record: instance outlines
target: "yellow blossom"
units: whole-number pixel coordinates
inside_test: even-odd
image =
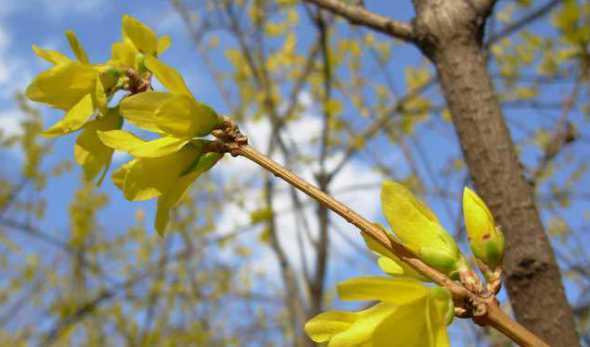
[[[394,181],[386,181],[383,185],[381,195],[383,212],[393,231],[403,244],[417,254],[423,261],[449,276],[456,278],[467,265],[454,240],[442,226],[434,213],[423,203],[419,200],[404,186]]]
[[[376,305],[358,312],[332,311],[319,314],[306,323],[305,331],[315,343],[326,343],[328,347],[348,347],[359,346],[382,347],[450,347],[446,326],[452,317],[453,305],[450,293],[445,289],[438,287],[431,288],[414,279],[404,278],[360,277],[340,283],[338,287],[339,298],[346,301],[379,301]]]

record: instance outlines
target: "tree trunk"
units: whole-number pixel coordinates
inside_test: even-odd
[[[487,203],[506,237],[507,245],[504,262],[506,285],[517,320],[552,346],[579,347],[579,340],[575,328],[574,317],[565,295],[558,266],[535,204],[533,191],[523,175],[523,171],[508,130],[486,66],[486,59],[482,44],[483,28],[494,1],[477,0],[465,1],[415,0],[416,14],[415,26],[423,52],[434,62],[460,141],[462,150],[471,175],[479,193]]]

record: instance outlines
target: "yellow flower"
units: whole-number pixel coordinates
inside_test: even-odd
[[[377,262],[382,271],[392,276],[403,276],[415,278],[424,282],[430,282],[431,280],[423,275],[401,260],[396,255],[376,241],[366,233],[362,233],[362,235],[368,248],[372,250],[378,257]],[[388,233],[381,225],[378,225],[385,233],[388,237],[393,239],[393,236]]]
[[[110,63],[116,66],[128,68],[133,68],[136,70],[142,70],[142,62],[145,55],[158,56],[164,53],[169,47],[171,42],[170,37],[166,35],[158,38],[154,31],[146,25],[130,15],[124,15],[122,21],[122,40],[113,44],[111,53],[112,58]]]
[[[145,56],[145,62],[146,66],[171,93],[151,91],[141,93],[125,98],[121,103],[121,112],[126,120],[140,128],[174,137],[180,139],[189,139],[201,136],[205,136],[221,124],[222,120],[210,107],[195,100],[180,74],[172,68],[150,56]]]
[[[53,107],[66,111],[63,118],[44,131],[45,136],[62,136],[84,128],[76,143],[75,150],[75,159],[83,168],[85,178],[90,180],[97,176],[102,168],[106,172],[111,160],[112,150],[101,143],[97,138],[96,130],[106,130],[119,129],[122,124],[122,119],[116,109],[109,110],[107,106],[107,96],[104,89],[112,86],[106,84],[109,67],[102,65],[91,65],[86,53],[73,32],[66,32],[66,36],[77,61],[72,60],[61,53],[56,51],[43,49],[33,45],[33,50],[37,55],[55,65],[38,75],[27,88],[26,93],[27,97],[33,101],[45,103]]]
[[[453,316],[453,303],[449,292],[445,289],[438,287],[431,288],[414,279],[404,278],[360,277],[340,283],[338,287],[338,295],[344,301],[379,301],[376,305],[360,312],[332,311],[319,314],[306,323],[305,330],[309,337],[316,343],[325,343],[330,347],[348,347],[359,346],[382,347],[443,347],[450,346],[446,328]]]
[[[465,187],[463,197],[463,211],[465,224],[471,248],[474,255],[478,259],[492,270],[501,267],[504,250],[504,237],[502,233],[496,225],[494,218],[487,206],[476,193],[467,187]]]
[[[99,180],[100,184],[107,170],[110,165],[113,153],[113,149],[103,144],[98,137],[97,131],[106,131],[120,129],[123,122],[122,118],[119,114],[117,109],[109,109],[106,115],[91,121],[86,124],[77,139],[74,148],[74,156],[75,160],[83,169],[84,175],[87,180],[91,180],[99,174],[102,168],[103,172],[102,176]]]
[[[208,135],[222,123],[222,119],[209,107],[196,101],[179,73],[156,58],[153,49],[153,36],[129,17],[123,21],[130,26],[123,31],[138,48],[147,45],[144,51],[153,53],[144,55],[143,64],[170,92],[145,91],[125,98],[120,103],[121,113],[126,120],[137,127],[159,134],[159,138],[149,141],[141,139],[130,133],[118,130],[99,132],[99,137],[104,144],[112,148],[130,153],[135,159],[113,174],[113,179],[129,200],[144,200],[158,197],[158,209],[155,226],[160,235],[164,233],[169,217],[169,210],[178,203],[189,186],[199,175],[208,170],[221,158],[223,154],[213,153],[202,154],[202,145],[205,141],[197,138]],[[130,27],[143,34],[133,34]]]
[[[193,141],[182,146],[174,151],[163,151],[155,155],[155,151],[135,152],[135,154],[146,155],[137,157],[124,165],[112,174],[113,182],[121,189],[128,200],[139,201],[158,198],[158,203],[155,228],[163,236],[168,222],[170,209],[177,205],[191,184],[203,173],[211,169],[223,155],[218,153],[202,153],[202,141]],[[112,138],[105,137],[104,133],[99,132],[100,139],[108,145],[115,147]],[[138,146],[149,147],[150,142],[146,142],[136,137],[134,143]]]
[[[425,263],[454,278],[458,276],[460,271],[465,270],[467,265],[454,240],[441,225],[435,214],[406,188],[397,182],[387,180],[383,185],[381,194],[382,206],[384,214],[395,234],[403,244],[416,253]]]

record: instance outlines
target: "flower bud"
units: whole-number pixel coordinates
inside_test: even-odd
[[[482,269],[487,276],[501,267],[504,250],[504,237],[498,226],[496,226],[494,218],[482,199],[473,191],[466,187],[463,196],[463,210],[466,229],[472,252],[479,261],[485,265],[488,269]]]
[[[400,241],[417,255],[426,263],[454,279],[459,279],[459,273],[466,265],[464,258],[454,240],[443,227],[434,213],[423,202],[418,199],[404,186],[394,181],[384,181],[381,194],[383,212],[393,231]]]

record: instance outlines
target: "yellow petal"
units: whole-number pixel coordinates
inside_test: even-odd
[[[358,318],[359,314],[354,312],[332,311],[328,311],[320,314],[314,317],[306,323],[304,329],[307,335],[316,343],[323,343],[329,341],[334,336],[350,328],[350,327]]]
[[[155,158],[139,158],[133,161],[133,164],[128,167],[125,177],[124,190],[125,197],[129,200],[134,201],[145,200],[160,196],[168,192],[177,182],[182,175],[200,155],[200,149],[188,144],[181,150],[163,157]]]
[[[404,270],[400,265],[400,264],[391,259],[387,257],[379,257],[377,261],[379,266],[382,271],[390,275],[402,275],[404,274]]]
[[[347,301],[364,301],[377,300],[389,303],[400,305],[425,297],[428,293],[427,288],[420,282],[416,280],[408,278],[369,277],[368,277],[358,277],[340,283],[338,286],[338,294],[341,299]]]
[[[93,102],[95,106],[103,115],[107,113],[108,111],[107,109],[108,99],[103,86],[102,82],[100,78],[96,78],[96,84],[93,96]]]
[[[172,188],[158,199],[157,212],[156,216],[155,227],[158,233],[163,236],[165,233],[169,218],[170,210],[178,204],[186,193],[191,184],[202,174],[212,168],[223,155],[219,153],[206,153],[200,157],[198,161],[194,167],[190,168],[190,171],[183,175]]]
[[[137,162],[137,158],[124,164],[112,173],[112,180],[115,185],[122,191],[124,191],[125,180],[126,176],[129,171],[129,169]]]
[[[134,157],[143,158],[155,158],[164,156],[178,151],[189,141],[186,139],[181,139],[170,137],[164,137],[150,141],[145,141],[128,132],[120,130],[111,130],[113,131],[99,132],[98,135],[102,142],[109,147],[115,149],[128,152]]]
[[[418,254],[426,262],[442,271],[449,272],[456,270],[462,257],[455,242],[441,225],[433,212],[402,185],[393,181],[386,181],[383,185],[381,196],[383,211],[394,232],[404,244]]]
[[[98,136],[102,143],[107,146],[113,149],[129,152],[135,148],[139,146],[144,145],[146,141],[126,131],[120,130],[111,130],[113,131],[98,132]]]
[[[159,56],[165,52],[170,46],[171,44],[171,40],[169,36],[168,35],[164,35],[166,36],[163,36],[158,39],[157,50],[157,55]]]
[[[397,307],[396,311],[385,319],[374,329],[372,337],[372,346],[377,347],[434,347],[435,340],[429,328],[427,306],[427,298],[423,297],[422,299]]]
[[[157,40],[156,35],[153,30],[132,16],[126,15],[122,18],[123,36],[129,39],[133,44],[137,50],[145,54],[155,55],[157,52]]]
[[[387,347],[391,346],[391,339],[387,345],[376,341],[377,334],[376,332],[379,327],[384,326],[399,309],[396,305],[380,303],[366,310],[359,312],[357,320],[346,330],[334,336],[330,341],[328,347],[354,347],[358,346]],[[388,325],[389,330],[393,328],[391,325]]]
[[[70,62],[70,59],[66,56],[58,51],[46,49],[41,48],[33,44],[32,48],[35,54],[38,56],[55,65]]]
[[[421,281],[430,282],[431,280],[427,277],[423,275],[401,260],[393,253],[374,240],[374,239],[365,233],[361,234],[368,248],[380,256],[378,259],[378,264],[383,271],[391,275],[402,275],[415,278]],[[385,233],[390,237],[389,233]]]
[[[79,130],[88,120],[94,114],[94,108],[91,94],[86,96],[81,99],[80,102],[70,109],[63,118],[48,129],[43,132],[44,135],[49,136],[60,136]]]
[[[412,294],[406,289],[393,288],[393,293],[389,293],[389,285],[380,280],[363,278],[350,280],[340,286],[348,286],[345,298],[364,300],[380,300],[378,304],[359,312],[329,312],[320,314],[309,321],[305,326],[305,331],[312,340],[318,343],[326,343],[330,347],[348,347],[359,346],[382,347],[448,347],[449,343],[446,327],[448,323],[448,314],[453,312],[452,298],[448,290],[438,287],[431,288],[413,280],[408,281],[418,286],[416,290],[420,294]],[[384,296],[391,297],[385,301],[381,301]],[[372,288],[365,289],[367,285]],[[399,298],[394,298],[398,294]]]
[[[191,96],[181,95],[174,95],[173,97],[163,102],[160,108],[157,109],[155,120],[159,129],[175,137],[185,137],[189,138],[207,135],[220,124],[221,120],[213,110],[207,106],[196,102]]]
[[[89,60],[87,55],[85,51],[73,31],[67,31],[66,36],[69,42],[71,48],[73,52],[78,60],[79,61],[84,64],[89,64]]]
[[[431,313],[433,319],[437,321],[439,320],[445,322],[445,325],[449,325],[452,321],[454,317],[454,305],[453,301],[452,296],[449,290],[443,287],[435,286],[430,288],[429,289],[428,299],[429,301],[429,309]]]
[[[82,166],[86,180],[91,180],[95,178],[101,170],[106,171],[111,161],[113,150],[102,143],[97,135],[97,131],[105,131],[119,129],[123,123],[122,119],[115,109],[111,109],[105,116],[89,122],[84,126],[83,130],[77,139],[74,148],[74,157],[77,163]]]
[[[131,68],[135,68],[135,62],[136,56],[138,51],[136,50],[134,45],[128,40],[124,40],[122,41],[114,43],[111,48],[111,60],[113,64],[122,67]]]
[[[86,95],[93,92],[96,85],[97,73],[91,66],[86,65],[73,61],[57,65],[46,71],[38,75],[27,88],[26,93],[27,97],[32,101],[41,102],[60,109],[68,110],[79,102]]]
[[[161,107],[164,102],[173,97],[173,94],[168,93],[148,91],[130,96],[123,99],[120,104],[120,110],[125,119],[129,121],[132,124],[144,130],[161,133],[162,131],[155,125],[155,115],[157,110]]]
[[[499,267],[502,262],[504,250],[504,237],[502,233],[496,225],[494,218],[487,206],[475,192],[466,187],[463,195],[463,210],[465,225],[473,254],[492,269]]]
[[[166,88],[171,92],[177,94],[181,94],[193,97],[191,93],[182,77],[176,70],[157,59],[152,56],[145,56],[145,65],[155,76],[162,84]]]

